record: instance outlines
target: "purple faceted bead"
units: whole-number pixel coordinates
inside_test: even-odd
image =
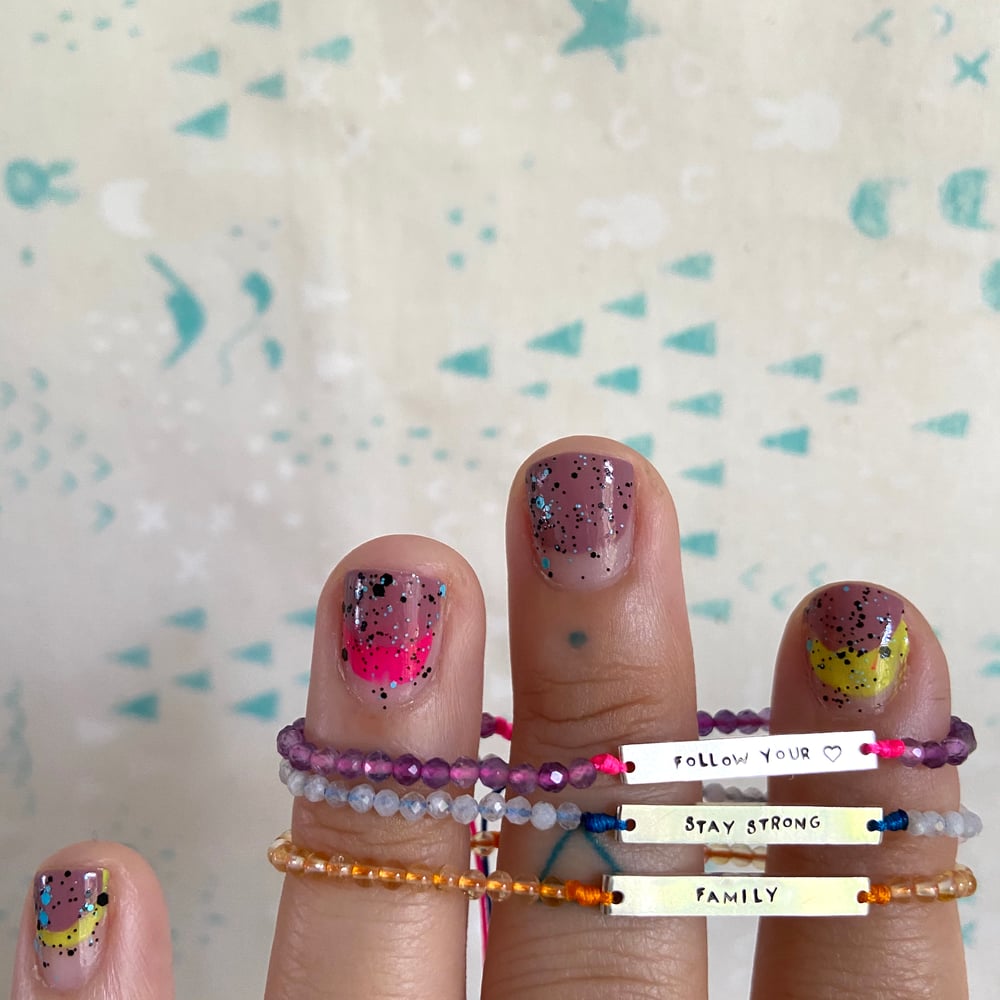
[[[538,769],[538,786],[546,792],[558,792],[563,790],[568,782],[568,770],[565,765],[557,762],[546,762]]]
[[[941,743],[934,741],[928,741],[923,744],[923,762],[925,766],[931,769],[936,769],[942,767],[947,761],[948,753]]]
[[[299,717],[290,724],[294,727],[300,730],[300,731],[304,731],[305,725],[305,717]]]
[[[596,766],[590,760],[583,758],[576,758],[571,762],[568,773],[570,785],[574,788],[581,789],[590,787],[595,781],[597,774]]]
[[[714,723],[711,715],[705,711],[699,710],[697,713],[697,720],[699,737],[704,737],[710,735],[714,727]]]
[[[900,759],[903,765],[907,767],[916,767],[922,762],[924,754],[924,749],[922,744],[918,741],[908,737],[903,739],[905,749]]]
[[[278,753],[283,757],[287,758],[289,752],[292,747],[302,742],[304,738],[302,730],[297,728],[293,725],[287,725],[280,730],[277,735],[276,742]]]
[[[769,706],[761,710],[757,713],[760,720],[761,728],[769,729],[771,717],[771,710]]]
[[[966,744],[967,750],[966,757],[974,751],[977,747],[977,742],[973,728],[969,723],[965,722],[956,716],[952,716],[948,737],[954,737],[960,739]]]
[[[748,735],[756,732],[760,727],[760,720],[757,714],[753,710],[745,709],[736,714],[736,720],[737,727],[741,733]]]
[[[495,791],[505,788],[509,775],[509,769],[507,763],[498,757],[491,755],[481,760],[479,768],[480,772],[479,777],[483,784]]]
[[[481,739],[485,739],[495,735],[495,717],[488,713],[483,712],[481,718]]]
[[[364,774],[367,779],[373,782],[379,782],[389,779],[393,774],[393,760],[388,754],[380,750],[368,752],[364,761]]]
[[[450,780],[450,766],[447,761],[439,757],[434,757],[427,760],[421,767],[421,779],[425,785],[433,789],[438,789],[448,784]]]
[[[524,795],[531,794],[536,789],[539,774],[532,764],[524,763],[511,768],[509,772],[508,787],[517,794]]]
[[[396,758],[393,767],[393,777],[400,784],[406,786],[412,785],[419,781],[421,770],[421,761],[413,755],[407,753]]]
[[[357,749],[347,749],[339,757],[337,765],[337,771],[340,776],[346,779],[354,779],[362,777],[364,773],[365,756],[363,752]]]
[[[302,771],[308,771],[310,767],[311,757],[316,748],[311,742],[303,741],[291,747],[288,757],[289,761],[295,769]]]
[[[459,757],[452,764],[450,770],[450,780],[457,787],[464,789],[473,787],[479,778],[479,762],[471,757]]]
[[[327,777],[333,776],[338,773],[337,768],[339,756],[336,750],[326,747],[327,748],[317,749],[312,753],[310,763],[310,769],[315,773]]]
[[[737,727],[737,717],[732,711],[724,709],[716,713],[713,720],[716,729],[721,733],[725,735],[733,734]]]

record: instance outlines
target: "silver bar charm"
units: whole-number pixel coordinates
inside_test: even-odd
[[[618,808],[618,819],[630,821],[627,829],[618,831],[618,839],[625,843],[670,844],[699,844],[719,842],[752,846],[771,844],[879,844],[883,838],[881,830],[868,830],[869,821],[882,821],[882,808],[738,804],[704,805],[623,805]]]
[[[602,888],[612,893],[612,904],[602,906],[602,912],[615,916],[861,916],[868,914],[869,904],[857,901],[859,893],[870,891],[870,880],[865,877],[801,877],[779,876],[679,875],[672,876],[604,875]]]
[[[737,739],[621,745],[618,757],[632,768],[622,773],[625,784],[644,784],[681,781],[713,781],[726,778],[870,770],[878,767],[878,756],[861,754],[860,746],[865,743],[873,743],[876,738],[873,731],[752,736]]]

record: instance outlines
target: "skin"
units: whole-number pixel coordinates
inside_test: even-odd
[[[549,443],[528,458],[512,484],[507,520],[511,657],[516,723],[510,761],[570,760],[633,742],[695,738],[695,674],[682,580],[676,514],[668,489],[644,457],[609,439],[576,437]],[[315,742],[450,758],[477,754],[485,623],[483,596],[472,569],[457,553],[430,538],[397,536],[372,539],[353,551],[333,570],[320,598],[307,712],[307,737]],[[465,937],[469,906],[461,894],[326,885],[318,879],[285,878],[265,995],[268,1000],[316,1000],[329,997],[432,998],[465,997]],[[707,998],[705,925],[701,919],[609,919],[569,904],[556,908],[513,901],[495,906],[482,990],[485,998],[680,998]],[[877,910],[865,918],[761,920],[752,995],[760,1000],[907,996],[959,1000],[967,996],[957,908],[952,904],[914,904]],[[622,457],[634,465],[635,538],[632,558],[615,578],[585,592],[547,579],[534,561],[523,471],[540,459],[567,451]],[[407,570],[447,582],[448,594],[439,628],[434,676],[412,703],[381,708],[349,691],[340,674],[343,574],[361,568]],[[47,860],[39,868],[100,864],[112,870],[116,910],[104,953],[88,986],[74,993],[55,993],[42,985],[34,968],[32,900],[25,903],[12,996],[16,1000],[59,997],[167,1000],[173,996],[167,917],[156,881],[143,859],[116,844],[78,844]],[[772,700],[774,732],[875,728],[881,737],[906,733],[941,739],[947,730],[950,702],[946,660],[926,620],[907,602],[911,648],[905,681],[876,715],[821,705],[805,662],[802,612],[808,598],[793,612],[778,653]],[[299,800],[293,806],[292,828],[295,841],[358,858],[468,868],[466,829],[453,822],[404,823]],[[910,770],[886,761],[874,772],[772,779],[772,802],[875,805],[944,810],[958,807],[957,769]],[[890,835],[879,847],[771,848],[768,870],[785,874],[934,873],[954,863],[955,841]],[[541,870],[558,834],[505,824],[497,867],[517,876]],[[701,870],[701,848],[618,846],[611,851],[628,871],[689,872]],[[588,881],[600,874],[600,861],[575,837],[556,868]],[[631,786],[628,801],[693,802],[700,794],[696,786]],[[601,778],[592,790],[572,792],[579,807],[606,811],[625,796],[623,787]]]

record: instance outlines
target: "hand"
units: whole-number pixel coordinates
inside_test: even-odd
[[[644,458],[612,440],[570,437],[539,449],[514,478],[507,519],[511,663],[516,721],[510,761],[567,761],[634,743],[697,738],[694,664],[680,568],[679,538],[672,499],[659,476]],[[473,571],[455,551],[426,537],[379,537],[354,549],[332,572],[320,598],[305,733],[314,744],[454,759],[478,754],[485,624],[484,599]],[[879,737],[943,738],[949,727],[950,701],[946,660],[928,623],[908,602],[869,584],[821,588],[793,612],[778,652],[772,698],[772,733],[874,728]],[[285,878],[266,989],[267,1000],[322,998],[442,998],[465,996],[468,901],[462,892],[372,887],[314,876]],[[516,898],[494,904],[482,995],[493,998],[705,998],[707,994],[706,924],[701,918],[614,918],[568,902],[556,907]],[[752,992],[756,998],[918,996],[947,1000],[966,996],[963,948],[955,903],[874,906],[866,917],[761,919]],[[93,891],[107,870],[107,901],[94,934],[69,957],[47,938],[45,976],[64,980],[67,997],[165,1000],[172,996],[167,915],[155,879],[143,859],[117,844],[87,843],[65,849],[42,864],[63,911],[48,909],[57,924],[72,906],[79,873],[94,872]],[[412,823],[298,798],[293,808],[292,840],[318,852],[413,869],[468,868],[468,828],[448,818]],[[504,822],[497,867],[520,878],[541,873],[598,884],[604,871],[680,873],[703,871],[703,847],[622,845],[608,835],[574,835]],[[878,806],[944,812],[960,805],[956,768],[910,768],[885,760],[875,771],[773,778],[768,792],[772,803]],[[954,867],[956,839],[891,833],[876,847],[770,847],[767,872],[791,875],[932,875]],[[878,637],[860,690],[833,674],[839,663],[805,646],[842,618],[844,600],[857,601],[869,624],[886,608],[904,609]],[[627,786],[600,776],[590,789],[562,792],[584,810],[611,812],[619,802],[689,803],[701,799],[698,785]],[[35,964],[35,903],[29,896],[22,921],[13,993],[15,999],[52,997]],[[749,666],[734,646],[729,668],[736,707]],[[262,861],[261,883],[274,874]]]

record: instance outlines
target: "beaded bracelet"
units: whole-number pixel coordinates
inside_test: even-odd
[[[477,800],[469,793],[453,797],[442,788],[425,795],[414,790],[401,795],[390,788],[376,789],[366,782],[349,788],[341,782],[331,781],[320,775],[297,771],[284,759],[279,767],[279,777],[292,795],[313,802],[325,801],[332,807],[350,806],[357,813],[374,812],[385,818],[397,814],[412,822],[426,816],[433,819],[450,818],[464,826],[479,820],[498,823],[505,820],[516,825],[530,824],[541,832],[557,826],[564,830],[583,829],[590,833],[623,832],[634,829],[635,821],[623,816],[623,810],[661,809],[665,807],[620,807],[617,814],[583,811],[573,802],[562,802],[557,806],[547,801],[531,802],[521,795],[507,800],[498,792],[490,792]],[[873,833],[906,832],[919,836],[947,836],[968,840],[982,831],[981,817],[962,806],[960,810],[941,813],[897,809],[882,817],[867,819],[864,828]]]
[[[823,909],[833,901],[840,912],[863,915],[870,904],[881,905],[919,901],[949,901],[973,895],[978,885],[970,869],[960,865],[934,876],[902,876],[874,885],[866,878],[823,878],[768,876],[735,877],[718,875],[641,876],[606,875],[600,886],[573,880],[517,878],[498,870],[488,875],[476,868],[462,872],[449,865],[433,870],[427,867],[354,860],[340,854],[325,854],[294,845],[288,831],[271,843],[267,858],[278,871],[294,875],[310,875],[367,885],[379,884],[391,889],[406,886],[419,890],[461,891],[470,899],[488,898],[495,903],[517,897],[558,906],[567,902],[590,907],[600,907],[605,914],[653,915],[794,913],[803,916],[830,915]],[[779,891],[791,895],[791,902],[777,901]],[[798,885],[806,890],[801,897],[795,896]],[[843,899],[845,889],[854,899]],[[826,892],[816,892],[819,886],[826,886]]]
[[[568,766],[558,762],[546,762],[537,768],[529,763],[511,766],[495,754],[479,759],[461,757],[451,763],[437,756],[423,761],[408,752],[394,758],[380,749],[366,753],[355,748],[340,752],[328,747],[319,748],[304,737],[305,720],[301,718],[279,730],[276,743],[279,754],[297,770],[325,776],[349,779],[364,778],[377,783],[391,778],[406,788],[419,782],[435,790],[449,784],[470,789],[478,781],[496,792],[507,787],[519,794],[529,794],[537,789],[553,793],[572,787],[580,790],[591,786],[599,773],[622,777],[626,782],[635,765],[609,753],[574,759]],[[863,741],[858,748],[862,757],[900,759],[904,766],[942,767],[945,763],[960,765],[977,746],[972,726],[952,715],[948,736],[942,741],[920,741],[910,738]],[[768,726],[770,714],[767,708],[760,713],[720,711],[714,716],[699,712],[699,733],[712,730],[749,733]],[[678,765],[705,766],[708,759],[715,764],[712,752],[687,757],[691,741],[673,744],[634,745],[629,750],[643,749],[651,760],[660,760],[664,752],[682,751],[674,759]],[[506,720],[483,713],[481,735],[509,735],[511,728]],[[846,767],[838,745],[836,758],[832,753],[819,765],[825,769]],[[823,738],[850,737],[850,733],[818,735]],[[701,772],[693,771],[676,778],[697,778]]]

